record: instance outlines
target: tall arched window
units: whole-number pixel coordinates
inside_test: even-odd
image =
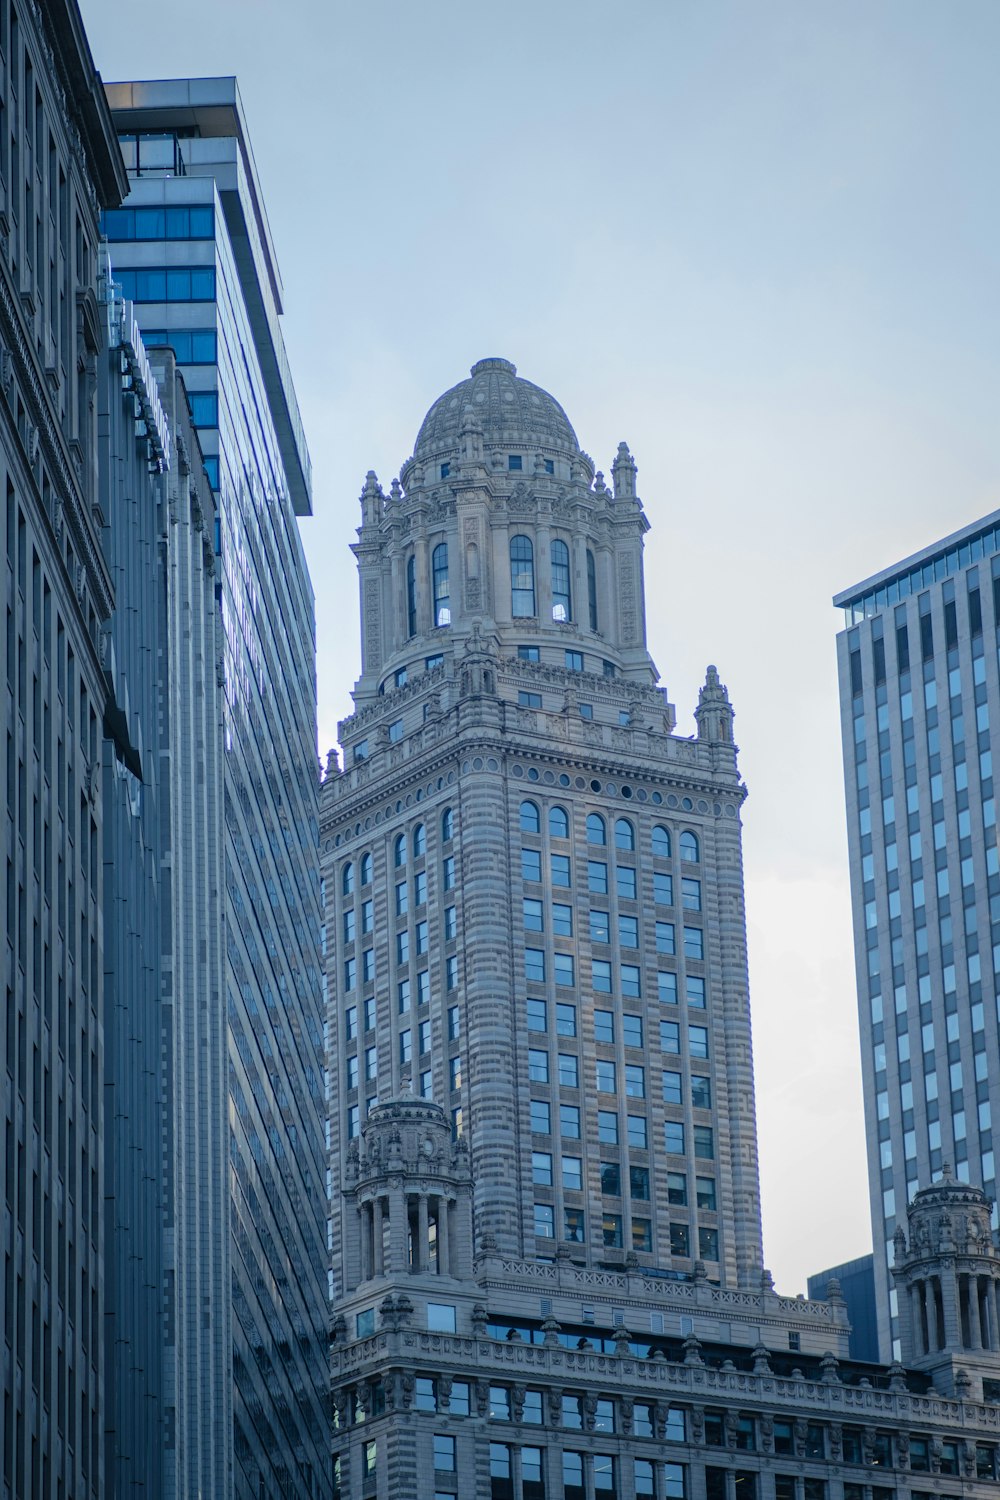
[[[416,571],[415,556],[411,554],[406,564],[407,616],[407,624],[408,636],[413,637],[417,632],[416,581]]]
[[[631,851],[635,850],[635,838],[633,826],[627,819],[621,818],[615,822],[615,842],[617,849]]]
[[[441,823],[441,834],[442,842],[447,842],[451,840],[453,836],[453,813],[451,808],[446,808],[442,814]]]
[[[587,841],[592,844],[605,845],[607,841],[605,822],[602,817],[595,812],[587,816]]]
[[[540,832],[540,819],[539,810],[536,804],[530,801],[523,801],[520,806],[520,828],[522,832],[535,833]]]
[[[512,614],[514,618],[523,618],[532,617],[536,614],[533,555],[533,547],[530,538],[522,534],[512,538],[510,544],[511,579],[512,593]]]
[[[591,630],[596,632],[598,628],[597,593],[596,568],[594,554],[588,548],[586,557],[589,618],[589,625]]]
[[[342,891],[344,896],[352,894],[354,890],[354,868],[352,863],[348,862],[343,868],[342,875]]]
[[[693,862],[699,861],[700,855],[698,838],[693,832],[685,830],[680,836],[680,853],[682,860]]]
[[[557,621],[567,621],[572,618],[569,550],[565,542],[560,539],[552,540],[550,550],[552,599],[552,618]]]
[[[406,841],[404,835],[400,834],[395,841],[394,850],[394,864],[397,869],[406,864]]]
[[[413,828],[412,840],[413,858],[420,858],[426,853],[426,838],[425,829],[423,824],[418,824]]]
[[[652,853],[658,857],[669,858],[671,853],[671,843],[669,831],[661,825],[655,825],[652,831]]]
[[[448,547],[446,543],[441,543],[433,549],[432,561],[434,612],[434,624],[436,628],[449,626],[451,622],[448,556]]]
[[[360,881],[362,886],[367,886],[371,884],[372,880],[373,861],[370,853],[365,853],[362,857],[360,863]]]
[[[549,831],[551,837],[567,839],[569,835],[568,815],[561,806],[553,806],[549,812]]]

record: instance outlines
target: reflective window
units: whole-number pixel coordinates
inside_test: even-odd
[[[434,611],[434,624],[436,628],[448,626],[451,622],[448,550],[447,543],[440,543],[434,549],[432,555],[432,564]]]
[[[533,547],[530,539],[522,534],[511,538],[510,550],[512,601],[512,614],[514,618],[532,617],[536,614],[533,555]]]
[[[588,595],[589,627],[593,632],[598,630],[597,589],[595,560],[592,552],[588,550],[586,556]]]
[[[552,618],[557,621],[568,621],[572,618],[569,551],[565,542],[559,538],[551,542],[550,554],[551,558],[552,608]]]

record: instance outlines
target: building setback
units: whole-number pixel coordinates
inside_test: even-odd
[[[107,91],[129,173],[129,199],[104,219],[117,284],[135,303],[145,343],[170,347],[182,374],[215,499],[197,505],[214,557],[214,573],[204,571],[190,533],[168,581],[168,626],[172,652],[166,712],[172,737],[162,790],[170,806],[169,880],[172,905],[163,996],[168,1027],[167,1390],[166,1482],[168,1494],[251,1498],[329,1495],[328,1448],[318,818],[313,600],[296,522],[311,506],[311,472],[280,330],[281,286],[235,79],[110,84]],[[221,617],[218,660],[203,609],[209,575]],[[193,499],[177,494],[177,526],[189,526]],[[198,623],[190,640],[178,615],[188,602]],[[190,753],[207,780],[191,776]]]
[[[101,632],[113,609],[112,579],[102,551],[97,419],[105,340],[98,294],[98,208],[118,205],[127,185],[109,116],[75,3],[5,0],[0,6],[0,440],[5,536],[0,582],[4,623],[4,693],[0,724],[6,791],[0,885],[5,1022],[3,1046],[3,1275],[0,1281],[0,1321],[4,1329],[0,1472],[5,1496],[104,1496],[105,1197],[104,1027],[105,899],[102,857],[106,791],[100,770],[106,688]]]
[[[995,513],[835,597],[847,621],[837,641],[858,991],[880,1346],[884,1358],[900,1347],[899,1309],[889,1273],[894,1258],[893,1237],[908,1202],[952,1164],[957,1178],[997,1196],[992,1111],[1000,1108],[1000,1045],[997,1016],[1000,962],[1000,881],[993,763],[995,728],[1000,722],[1000,677],[995,646],[1000,619],[1000,513]]]

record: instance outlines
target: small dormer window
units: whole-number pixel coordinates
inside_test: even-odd
[[[544,459],[544,472],[548,475],[554,475],[554,461],[550,459]]]
[[[440,467],[440,476],[442,480],[448,478],[450,474],[450,462],[443,462]]]
[[[508,454],[508,470],[512,472],[522,471],[522,456],[518,454]]]

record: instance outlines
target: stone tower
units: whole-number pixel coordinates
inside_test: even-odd
[[[642,537],[648,528],[628,446],[618,445],[610,488],[580,445],[561,405],[495,357],[433,403],[409,457],[386,493],[370,471],[363,486],[357,544],[363,656],[353,715],[340,726],[345,767],[331,759],[322,812],[330,1035],[335,1059],[331,1127],[334,1178],[346,1191],[333,1199],[334,1293],[350,1297],[374,1266],[356,1246],[359,1207],[373,1259],[387,1196],[363,1176],[374,1148],[382,1149],[383,1100],[432,1100],[468,1151],[475,1234],[505,1255],[550,1262],[557,1252],[586,1267],[623,1268],[627,1262],[686,1274],[703,1261],[708,1278],[727,1286],[760,1286],[761,1246],[740,837],[741,785],[728,696],[713,666],[699,697],[696,737],[682,739],[646,644]]]
[[[991,1203],[981,1189],[956,1180],[947,1164],[940,1180],[917,1193],[908,1209],[909,1243],[901,1226],[895,1231],[895,1263],[891,1273],[898,1293],[902,1363],[930,1373],[936,1389],[947,1395],[973,1394],[975,1399],[983,1399],[983,1378],[991,1383],[990,1399],[996,1399],[1000,1342],[1000,1260],[990,1230]]]

